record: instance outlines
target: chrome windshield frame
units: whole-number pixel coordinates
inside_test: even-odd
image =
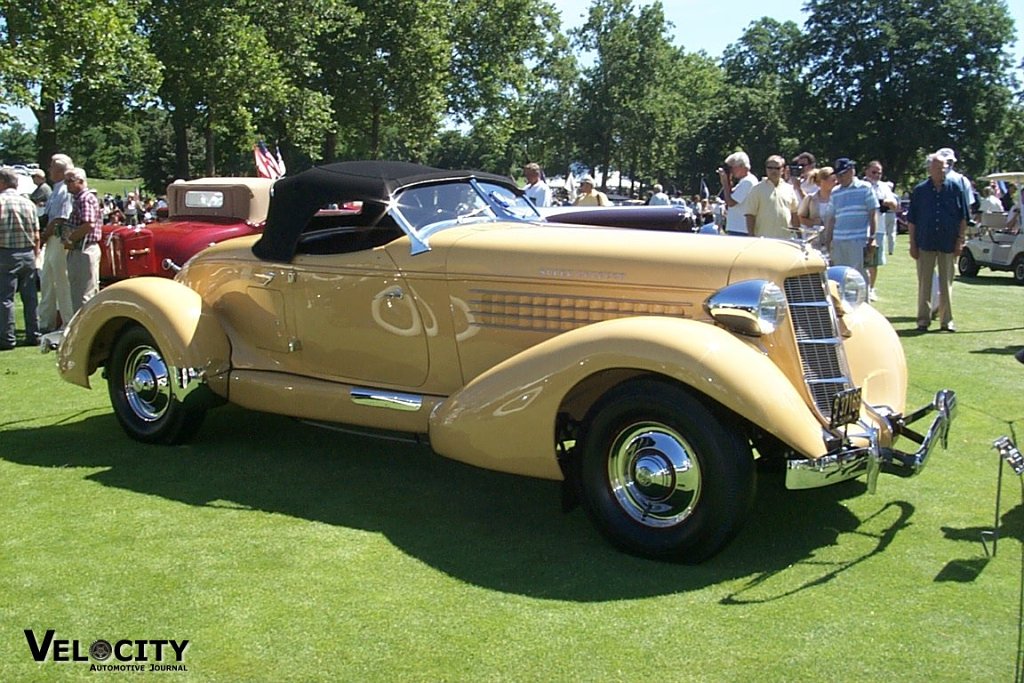
[[[543,218],[530,201],[510,187],[472,178],[466,180],[426,183],[419,185],[403,187],[392,196],[386,208],[387,212],[410,238],[412,256],[430,251],[429,237],[434,233],[471,222],[491,222],[502,220],[530,223],[542,222]],[[400,199],[406,193],[420,189],[441,187],[446,185],[465,186],[473,190],[482,204],[463,214],[456,212],[453,206],[444,218],[415,225],[402,210]],[[499,189],[508,191],[509,197],[498,196]]]

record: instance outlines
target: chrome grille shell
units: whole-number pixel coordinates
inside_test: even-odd
[[[853,388],[839,330],[838,319],[830,298],[825,273],[812,273],[785,279],[784,289],[788,302],[790,317],[802,366],[804,380],[817,411],[826,423],[831,419],[832,398],[838,391]]]

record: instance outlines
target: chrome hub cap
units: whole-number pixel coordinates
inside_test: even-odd
[[[700,467],[692,448],[680,434],[664,424],[649,422],[632,425],[622,431],[614,441],[609,455],[608,472],[612,492],[620,506],[635,520],[649,527],[668,527],[680,523],[691,515],[700,497],[701,483]]]
[[[143,421],[150,422],[158,420],[167,412],[171,399],[171,385],[167,366],[157,350],[148,346],[141,346],[132,350],[128,356],[124,370],[123,384],[128,405],[134,414]]]

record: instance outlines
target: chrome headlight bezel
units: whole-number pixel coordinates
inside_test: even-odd
[[[836,284],[839,298],[848,309],[853,310],[868,301],[868,285],[864,278],[858,270],[849,266],[840,266],[828,267],[827,274],[828,280]]]
[[[726,286],[707,298],[704,303],[704,309],[715,321],[731,331],[748,336],[760,336],[774,333],[787,316],[788,304],[783,289],[770,280],[749,280]]]

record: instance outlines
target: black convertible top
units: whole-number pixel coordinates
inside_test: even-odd
[[[305,227],[318,211],[329,204],[341,205],[347,202],[364,202],[365,211],[374,211],[369,205],[374,205],[378,215],[383,213],[384,207],[398,190],[417,184],[450,180],[466,180],[473,178],[511,185],[508,177],[483,172],[462,170],[447,170],[410,163],[393,161],[351,161],[329,164],[312,168],[292,176],[279,179],[273,186],[268,215],[263,235],[253,246],[252,251],[259,259],[288,262],[293,258],[300,237]]]

